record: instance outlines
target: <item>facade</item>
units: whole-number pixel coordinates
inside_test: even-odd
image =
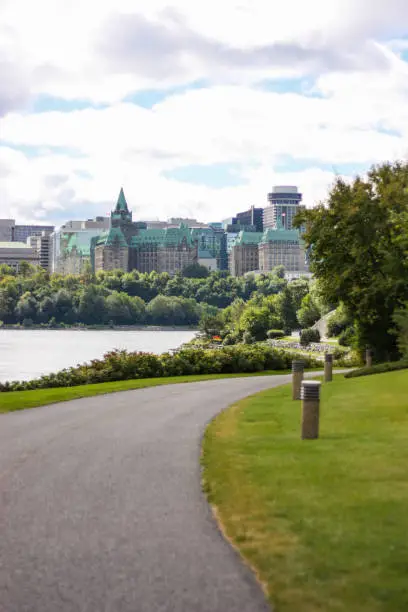
[[[264,209],[263,218],[263,226],[264,230],[269,229],[274,229],[278,227],[282,227],[287,230],[293,230],[293,219],[297,213],[302,199],[302,194],[298,192],[297,186],[276,186],[272,188],[272,192],[268,194],[268,199],[269,205]]]
[[[256,232],[263,232],[263,208],[255,208],[253,205],[249,210],[239,213],[235,217],[237,224],[245,226],[254,226]]]
[[[238,234],[234,245],[231,250],[230,259],[230,273],[234,276],[242,276],[249,272],[258,270],[259,266],[259,244],[262,238],[263,234],[259,232],[247,232],[243,231]]]
[[[92,241],[91,249],[93,253],[90,258],[94,261],[94,271],[105,270],[122,269],[128,271],[135,269],[141,272],[167,272],[172,275],[180,271],[185,267],[198,262],[198,248],[191,231],[185,224],[175,227],[170,226],[163,228],[148,229],[146,223],[133,221],[122,188],[115,208],[112,212],[109,231],[102,234]]]
[[[25,243],[7,241],[9,242],[0,242],[0,265],[5,264],[13,268],[14,270],[19,271],[22,262],[27,262],[34,265],[39,265],[40,261],[39,255],[36,250]]]
[[[54,226],[44,225],[20,225],[16,224],[14,219],[0,219],[0,241],[16,242],[25,243],[30,236],[40,236],[44,232],[50,233],[54,231]]]
[[[282,265],[287,273],[300,273],[306,271],[305,258],[305,252],[298,230],[270,229],[265,231],[259,244],[259,270],[262,272],[269,272],[276,266]]]
[[[91,261],[91,254],[90,250],[92,238],[99,236],[103,232],[109,229],[110,220],[109,217],[96,217],[95,219],[72,221],[68,221],[51,235],[51,271],[57,273],[63,274],[80,273],[85,265]],[[72,270],[78,270],[78,272],[72,272]]]
[[[305,249],[298,230],[286,230],[280,229],[267,229],[263,233],[255,232],[239,232],[234,245],[231,250],[230,261],[230,271],[233,276],[242,276],[249,272],[258,271],[263,274],[269,272],[279,265],[283,265],[287,275],[300,276],[308,272],[305,257]]]
[[[50,272],[51,271],[52,257],[52,248],[51,233],[44,231],[41,235],[37,236],[30,236],[27,240],[27,244],[33,248],[38,254],[39,258],[39,263],[41,267]]]
[[[11,219],[0,219],[0,242],[11,242],[13,239],[13,229],[15,225],[15,221]]]

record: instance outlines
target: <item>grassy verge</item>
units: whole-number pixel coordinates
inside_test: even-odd
[[[276,388],[246,399],[230,408],[211,423],[205,435],[203,457],[205,489],[227,535],[257,572],[277,612],[396,612],[408,610],[408,470],[408,372],[400,371],[371,377],[346,380],[340,376],[322,389],[321,436],[317,441],[300,441],[300,402],[291,402],[289,387]]]
[[[0,413],[4,413],[29,408],[86,397],[116,392],[170,384],[195,382],[225,378],[233,378],[249,376],[259,376],[283,374],[289,373],[288,369],[287,371],[268,371],[252,373],[238,374],[224,374],[196,375],[130,380],[96,384],[83,385],[75,387],[64,387],[45,389],[0,393]]]

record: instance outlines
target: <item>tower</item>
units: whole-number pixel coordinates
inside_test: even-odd
[[[297,186],[276,186],[272,188],[272,192],[268,194],[268,200],[269,204],[264,210],[264,229],[275,229],[280,225],[281,229],[293,230],[293,219],[299,210],[299,206],[302,200],[302,194],[298,192]]]
[[[126,199],[124,193],[123,188],[121,188],[115,209],[111,213],[111,227],[118,227],[125,223],[132,223],[132,213],[129,211]]]

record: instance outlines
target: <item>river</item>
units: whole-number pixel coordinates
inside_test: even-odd
[[[0,330],[0,381],[23,380],[28,380],[81,363],[88,362],[93,359],[102,357],[106,352],[115,349],[126,349],[132,351],[142,351],[160,354],[171,349],[175,349],[192,339],[196,332],[185,330],[153,330],[149,329],[135,330],[67,330]]]

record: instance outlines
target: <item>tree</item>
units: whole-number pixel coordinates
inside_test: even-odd
[[[209,269],[204,266],[197,263],[193,263],[185,267],[182,272],[182,276],[186,278],[207,278],[209,275]]]
[[[268,330],[270,329],[270,310],[266,307],[258,307],[250,306],[245,309],[240,319],[239,326],[243,333],[248,332],[250,336],[256,340],[262,341],[266,339]]]
[[[279,317],[282,323],[282,326],[285,331],[289,333],[297,328],[298,324],[296,314],[296,310],[293,301],[291,293],[287,286],[276,298],[276,310]]]
[[[408,298],[408,163],[397,163],[372,167],[366,178],[358,177],[349,184],[339,177],[330,192],[326,204],[320,204],[316,209],[304,209],[298,214],[295,225],[306,225],[305,241],[310,250],[311,268],[318,280],[322,294],[327,302],[336,304],[342,301],[349,315],[355,320],[356,340],[361,351],[368,344],[374,349],[378,359],[388,359],[397,357],[398,349],[396,340],[394,314]]]
[[[301,304],[301,308],[297,312],[297,318],[299,323],[302,328],[306,328],[311,327],[319,320],[320,316],[320,312],[313,299],[311,295],[307,294],[302,300]]]
[[[25,319],[30,319],[35,322],[37,316],[38,306],[37,300],[35,298],[30,292],[25,292],[20,298],[17,303],[15,310],[17,319],[21,321]]]
[[[80,297],[78,309],[78,313],[80,321],[89,324],[101,323],[105,316],[105,300],[94,285],[90,285],[84,289]]]

